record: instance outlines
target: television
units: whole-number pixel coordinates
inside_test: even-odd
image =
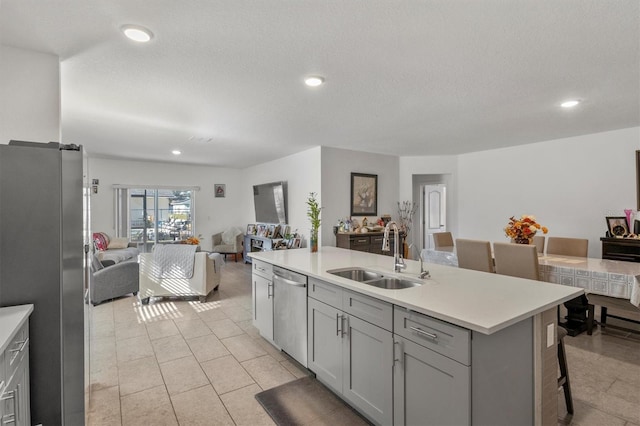
[[[282,181],[256,185],[253,186],[255,212],[256,222],[263,223],[270,223],[287,224],[287,185],[286,181]]]

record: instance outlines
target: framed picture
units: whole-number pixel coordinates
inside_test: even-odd
[[[268,230],[266,236],[267,237],[275,238],[274,237],[275,229],[275,225],[273,224],[271,225],[269,225]]]
[[[214,184],[214,190],[216,199],[217,198],[223,198],[225,197],[226,189],[226,185],[224,184]]]
[[[357,173],[351,173],[351,207],[350,216],[377,216],[377,175]]]
[[[637,200],[637,210],[640,211],[640,150],[636,150],[636,178]]]
[[[621,216],[619,217],[606,217],[606,219],[610,236],[615,237],[621,237],[625,235],[629,234],[628,225],[627,227],[626,217]]]
[[[254,224],[248,224],[246,234],[251,235],[255,234],[256,230],[256,225]]]
[[[259,236],[264,237],[266,232],[266,226],[262,224],[258,225],[257,226],[257,236]]]

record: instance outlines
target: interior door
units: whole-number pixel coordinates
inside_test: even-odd
[[[422,188],[422,198],[423,228],[424,232],[423,237],[423,248],[434,248],[432,233],[443,232],[447,231],[446,222],[446,184],[434,184],[432,185],[424,185]]]

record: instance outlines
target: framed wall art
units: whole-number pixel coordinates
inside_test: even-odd
[[[350,216],[377,216],[377,175],[357,173],[351,172],[351,185]]]
[[[215,197],[218,198],[223,198],[225,197],[226,189],[226,185],[224,184],[214,184],[214,189]]]
[[[609,235],[612,237],[621,237],[630,233],[627,226],[626,216],[620,216],[618,217],[606,217]]]

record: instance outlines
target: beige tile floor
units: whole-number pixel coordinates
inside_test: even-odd
[[[91,308],[90,404],[88,411],[89,425],[273,425],[271,419],[254,398],[255,394],[307,374],[262,339],[251,323],[251,301],[250,264],[228,262],[224,269],[220,290],[213,293],[204,304],[194,301],[165,300],[141,306],[135,297],[126,297]],[[566,343],[576,414],[571,418],[565,416],[564,400],[559,392],[560,425],[640,425],[640,335],[607,330],[603,333],[599,329],[591,336],[567,337]]]

